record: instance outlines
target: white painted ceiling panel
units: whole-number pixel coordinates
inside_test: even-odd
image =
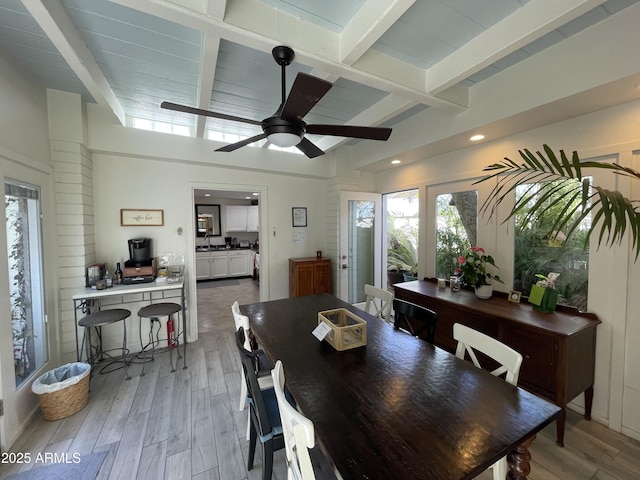
[[[637,13],[639,0],[608,0],[593,8],[580,9],[587,0],[564,0],[572,9],[560,19],[541,16],[536,34],[523,46],[510,39],[479,72],[471,63],[453,77],[437,80],[450,89],[437,95],[426,91],[428,73],[458,51],[471,45],[474,51],[485,51],[481,35],[501,24],[510,25],[514,14],[524,7],[558,5],[547,0],[396,0],[390,13],[384,5],[357,0],[216,0],[216,13],[224,3],[227,13],[232,12],[233,23],[206,14],[208,1],[88,0],[1,0],[0,5],[0,48],[38,83],[45,87],[80,94],[88,102],[96,102],[116,112],[120,108],[128,118],[139,118],[188,126],[202,135],[203,118],[160,108],[160,102],[167,101],[261,121],[275,112],[281,101],[281,70],[271,56],[271,48],[284,43],[296,50],[296,59],[286,70],[287,93],[299,71],[325,77],[334,85],[305,118],[306,123],[343,124],[365,119],[367,125],[400,126],[425,110],[435,107],[444,114],[458,114],[474,109],[472,90],[480,84],[489,85],[493,76],[525,61],[545,50],[560,47],[566,39],[607,21],[626,8]],[[205,127],[245,137],[261,133],[259,126],[207,118]],[[402,110],[384,110],[385,100],[398,97],[406,101]],[[87,48],[90,55],[84,71],[78,64]],[[348,61],[340,61],[340,47],[347,50]],[[599,99],[601,105],[619,100]],[[206,58],[202,58],[204,45],[208,45]],[[339,35],[347,31],[348,42]]]

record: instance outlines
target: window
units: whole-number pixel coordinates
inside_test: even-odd
[[[402,282],[404,273],[409,277],[417,276],[418,260],[417,254],[418,244],[419,220],[419,190],[410,190],[385,195],[384,199],[386,211],[387,270],[388,284],[392,284]]]
[[[568,240],[562,230],[548,234],[552,231],[557,213],[567,207],[572,208],[580,202],[579,197],[571,202],[566,193],[570,187],[554,182],[549,182],[544,184],[526,184],[518,186],[516,190],[516,200],[530,195],[526,204],[531,207],[536,203],[538,193],[543,185],[547,188],[557,189],[547,203],[548,207],[539,210],[539,216],[529,216],[527,207],[515,217],[516,230],[514,252],[514,289],[528,296],[532,285],[538,281],[536,274],[547,275],[551,272],[560,273],[555,285],[559,292],[559,303],[573,306],[586,311],[587,302],[589,252],[583,249],[587,229],[590,224],[590,218],[585,218]]]
[[[468,191],[437,195],[436,200],[436,272],[437,278],[448,278],[455,273],[455,269],[458,265],[458,257],[465,254],[471,246],[476,246],[477,242],[477,191]]]
[[[187,126],[168,123],[132,117],[131,122],[133,128],[174,134],[184,136],[192,136],[191,128]]]
[[[16,385],[17,388],[47,361],[45,314],[43,292],[42,247],[40,225],[40,209],[39,190],[35,187],[7,181],[5,185],[5,205],[11,317]]]

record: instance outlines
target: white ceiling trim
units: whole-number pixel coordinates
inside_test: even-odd
[[[527,4],[493,26],[428,70],[427,92],[436,95],[522,47],[605,2],[607,0],[530,0]]]
[[[285,13],[254,0],[235,0],[227,5],[224,21],[210,17],[163,0],[151,2],[143,0],[110,0],[115,3],[147,13],[231,41],[269,54],[274,46],[292,41],[296,46],[296,56],[302,63],[325,72],[332,78],[341,77],[393,93],[424,104],[459,111],[463,110],[459,104],[430,94],[426,92],[426,71],[384,55],[383,68],[376,62],[369,62],[366,58],[379,58],[380,53],[369,49],[353,66],[344,64],[339,61],[339,36],[321,29]],[[279,36],[279,32],[286,32],[286,36]]]
[[[198,108],[203,109],[209,109],[210,105],[220,43],[220,37],[205,33],[203,37],[200,63],[201,67],[198,89]],[[204,132],[206,124],[206,117],[198,115],[196,122],[196,137],[200,138],[204,138]]]
[[[223,20],[225,15],[227,0],[202,0],[207,4],[206,11],[208,15],[219,20]]]
[[[415,2],[415,0],[396,0],[392,2],[388,0],[367,0],[340,35],[340,62],[347,65],[351,65],[371,47]]]
[[[98,104],[109,108],[115,115],[123,126],[127,123],[124,111],[81,35],[59,0],[48,0],[45,5],[41,0],[22,0],[25,7],[50,39],[73,71],[91,94]]]

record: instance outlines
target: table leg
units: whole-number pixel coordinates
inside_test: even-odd
[[[531,455],[528,450],[528,448],[533,442],[536,436],[535,434],[527,439],[512,452],[507,457],[509,470],[507,476],[507,480],[526,480],[531,470],[530,465]]]

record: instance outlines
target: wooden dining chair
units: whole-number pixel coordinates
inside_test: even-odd
[[[505,376],[505,381],[515,386],[517,385],[520,369],[523,359],[522,355],[508,346],[497,340],[480,332],[456,322],[453,326],[453,338],[457,341],[456,356],[461,359],[465,359],[467,354],[476,367],[482,368],[475,352],[480,352],[500,365],[490,373],[495,376]],[[491,466],[494,480],[503,480],[507,477],[508,467],[506,455]]]
[[[243,335],[243,347],[248,351],[255,351],[259,356],[258,361],[265,366],[257,371],[263,371],[259,378],[259,383],[262,388],[273,387],[270,372],[272,364],[262,350],[252,348],[249,332],[250,332],[249,320],[247,316],[241,314],[239,308],[238,302],[236,300],[231,307],[232,313],[234,320],[236,333],[242,327],[244,332]],[[241,373],[240,397],[239,404],[239,410],[243,411],[245,407],[247,398],[246,383],[244,378]]]
[[[288,480],[315,480],[315,475],[309,452],[315,445],[314,430],[313,422],[300,413],[290,404],[285,395],[285,377],[282,362],[278,359],[272,372],[274,389],[281,417],[288,471]]]
[[[393,299],[394,321],[394,328],[404,330],[416,337],[425,338],[427,342],[433,344],[434,342],[437,319],[437,315],[434,311],[422,306],[398,299]]]
[[[272,378],[270,373],[273,365],[266,355],[263,350],[247,350],[247,337],[245,333],[248,329],[248,318],[243,316],[239,327],[235,334],[236,344],[241,356],[250,358],[254,367],[254,371],[257,378],[259,387],[263,389],[273,388],[273,383]],[[242,411],[248,399],[248,395],[244,373],[244,369],[241,369],[241,401],[240,410]],[[251,417],[249,411],[247,419],[246,439],[249,440],[250,436],[250,429]]]
[[[366,296],[365,301],[353,305],[383,320],[390,321],[394,297],[393,293],[365,283],[364,292]]]
[[[284,448],[284,438],[280,414],[274,388],[260,389],[255,371],[254,359],[249,355],[241,354],[242,368],[244,373],[247,386],[249,410],[251,420],[247,468],[250,472],[253,468],[256,447],[258,439],[262,445],[263,480],[271,480],[273,465],[273,456],[274,452]]]

